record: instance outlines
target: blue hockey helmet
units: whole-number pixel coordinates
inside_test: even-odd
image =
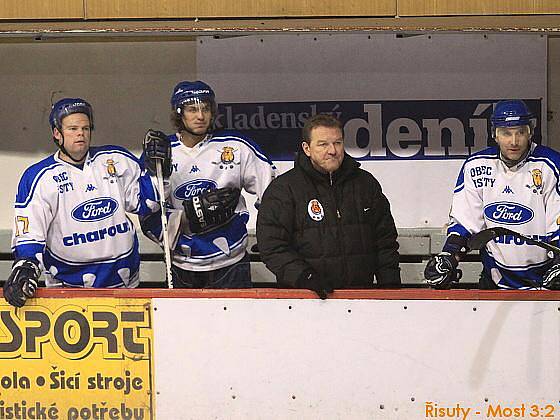
[[[93,113],[91,105],[83,99],[79,98],[63,98],[55,103],[52,107],[49,118],[49,122],[53,131],[55,127],[60,130],[62,126],[62,122],[63,118],[71,114],[82,113],[88,116],[91,128],[93,131]]]
[[[492,129],[493,136],[495,137],[496,128],[500,127],[529,126],[532,134],[534,127],[534,116],[530,111],[525,102],[521,100],[504,100],[498,102],[491,117]]]
[[[213,113],[215,116],[216,110],[215,94],[211,87],[207,84],[201,81],[182,81],[177,84],[173,90],[171,98],[171,105],[173,110],[179,114],[182,114],[182,109],[185,104],[198,104],[204,102],[209,102]]]

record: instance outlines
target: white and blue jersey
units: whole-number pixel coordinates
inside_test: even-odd
[[[159,208],[155,190],[148,175],[142,175],[138,159],[125,149],[117,146],[91,147],[82,169],[60,159],[58,152],[31,166],[23,173],[18,187],[15,204],[15,228],[13,233],[12,248],[16,259],[37,259],[45,270],[47,286],[104,287],[137,287],[139,280],[139,262],[138,241],[133,223],[127,216],[127,212],[144,216]]]
[[[274,177],[275,166],[252,141],[236,132],[223,131],[208,136],[192,148],[183,145],[178,134],[167,137],[171,141],[173,170],[165,185],[165,193],[173,264],[184,270],[193,271],[210,271],[231,265],[242,259],[246,251],[248,236],[246,225],[249,218],[245,200],[241,195],[234,217],[229,223],[214,230],[200,234],[189,233],[183,209],[182,202],[206,191],[226,187],[235,187],[256,195],[259,203],[265,190]],[[161,222],[159,216],[141,220],[143,231],[151,238],[161,244]]]
[[[550,242],[559,240],[560,194],[559,184],[560,172],[560,154],[550,148],[532,143],[527,158],[510,168],[500,159],[498,147],[489,148],[473,155],[466,160],[459,174],[453,197],[448,234],[456,234],[467,237],[484,229],[501,226],[542,241]],[[481,254],[485,275],[494,281],[498,287],[509,289],[532,289],[536,285],[542,284],[542,277],[553,261],[548,256],[546,250],[507,234],[489,242]]]

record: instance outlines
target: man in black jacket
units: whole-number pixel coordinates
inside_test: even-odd
[[[273,181],[264,193],[257,218],[257,239],[262,260],[275,275],[280,285],[314,290],[323,299],[336,288],[373,288],[374,276],[379,287],[398,288],[401,283],[400,276],[397,234],[389,203],[376,179],[368,172],[359,168],[359,163],[344,153],[343,132],[340,121],[329,115],[319,114],[310,118],[304,125],[302,148],[297,154],[294,168]]]

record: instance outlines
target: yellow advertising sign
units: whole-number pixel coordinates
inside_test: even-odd
[[[34,299],[20,309],[0,304],[0,419],[150,419],[154,418],[153,393],[153,335],[150,299],[95,298],[91,299],[65,298],[61,299]]]

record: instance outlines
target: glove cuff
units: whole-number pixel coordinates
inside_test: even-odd
[[[15,269],[20,267],[32,270],[36,276],[36,278],[39,278],[41,274],[41,269],[40,269],[38,261],[37,261],[33,259],[19,259],[21,260],[14,261],[14,263],[12,266],[12,271]]]
[[[452,255],[457,255],[461,257],[465,256],[468,251],[467,242],[467,238],[463,236],[456,234],[452,234],[447,237],[447,239],[442,249],[442,253],[448,253]]]

